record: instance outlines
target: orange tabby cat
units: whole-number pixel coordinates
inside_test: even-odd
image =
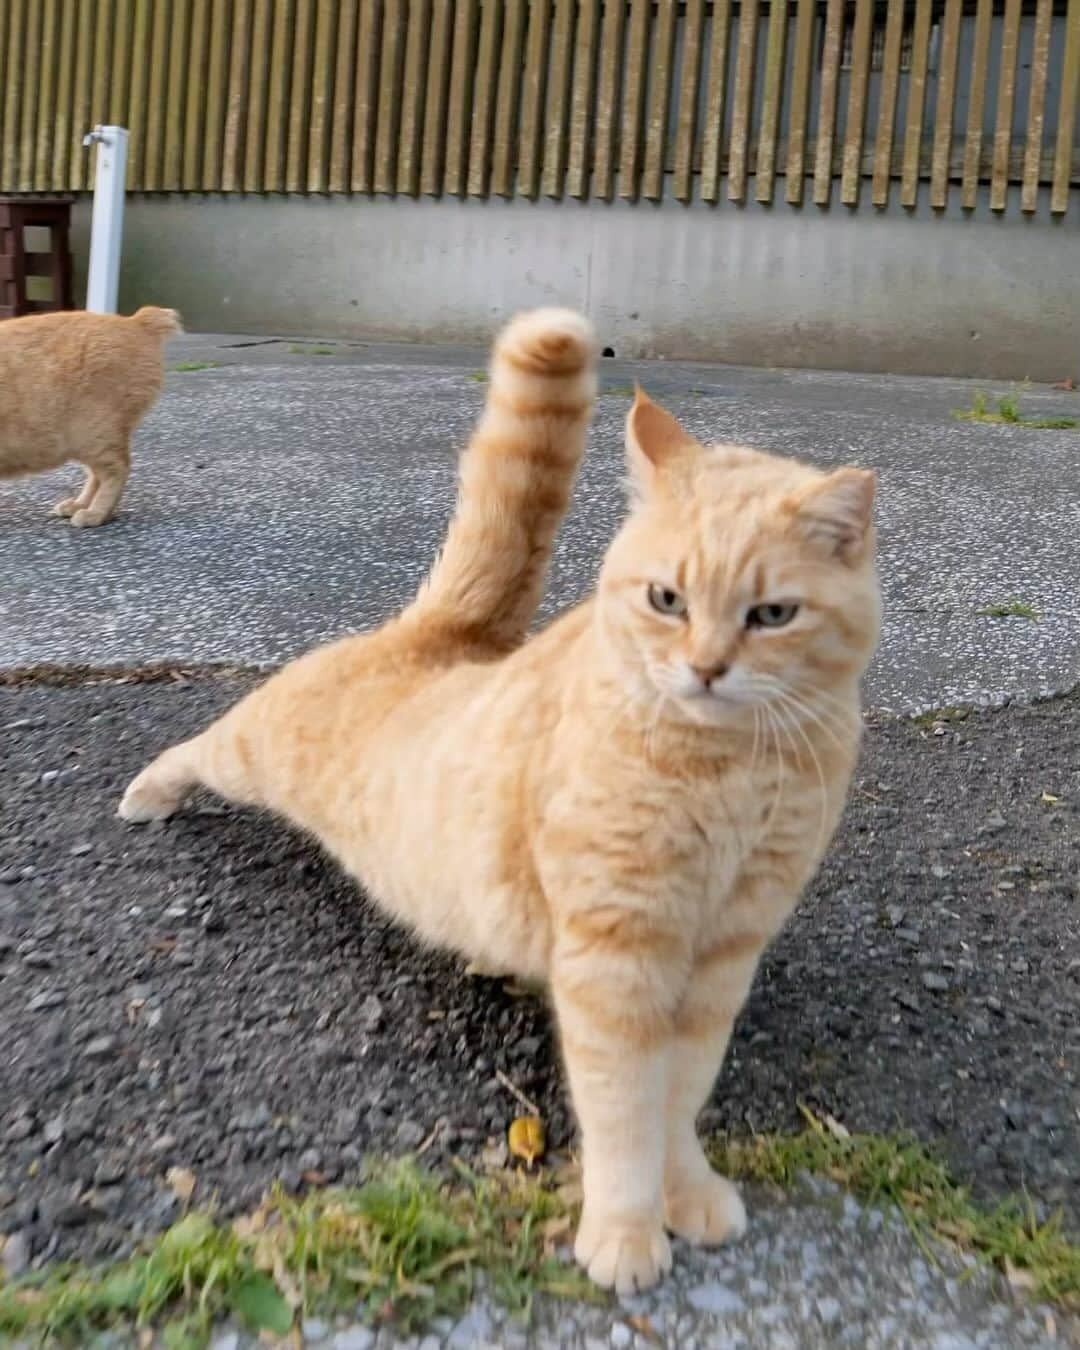
[[[129,821],[168,817],[196,784],[277,811],[316,835],[383,905],[428,941],[458,950],[483,966],[550,983],[583,1141],[584,1203],[575,1252],[596,1282],[625,1291],[650,1285],[671,1263],[667,1229],[693,1242],[715,1243],[742,1232],[746,1215],[736,1189],[709,1167],[694,1122],[709,1093],[762,950],[782,924],[819,861],[840,815],[860,739],[859,679],[875,644],[880,615],[871,520],[873,475],[852,468],[826,473],[746,448],[701,446],[639,391],[627,421],[627,447],[637,500],[606,556],[595,595],[526,642],[554,532],[566,505],[594,398],[593,334],[575,314],[544,310],[513,321],[496,344],[486,409],[462,462],[460,500],[442,555],[414,603],[378,631],[348,638],[295,661],[197,737],[167,750],[130,784],[119,810]]]
[[[156,401],[163,383],[163,341],[181,330],[178,314],[171,310],[145,306],[130,317],[67,310],[0,322],[0,478],[51,470],[72,459],[85,465],[87,477],[80,495],[59,502],[54,510],[78,527],[102,525],[113,516],[126,483],[130,465],[130,439],[137,425]]]

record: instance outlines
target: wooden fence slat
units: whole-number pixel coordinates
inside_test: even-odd
[[[618,109],[621,95],[625,20],[625,5],[607,0],[603,15],[595,134],[596,138],[593,185],[593,193],[602,200],[611,200],[614,194],[617,157]],[[716,0],[720,4],[727,4],[729,0]]]
[[[188,53],[190,6],[185,0],[174,0],[168,43],[168,60],[164,123],[164,143],[161,188],[166,191],[177,191],[182,184],[184,110],[186,105],[186,85],[188,73]]]
[[[129,96],[129,109],[126,121],[129,131],[127,186],[129,190],[142,190],[147,136],[147,104],[152,35],[152,0],[135,0],[132,45],[132,68]],[[78,37],[76,32],[73,48],[72,70],[77,60]],[[72,90],[71,119],[73,134],[76,115]]]
[[[75,62],[76,10],[71,0],[61,0],[58,64],[58,79],[55,102],[52,147],[51,180],[55,191],[66,191],[70,184],[69,165],[72,152],[74,83],[72,78]],[[130,126],[126,106],[116,114],[116,124]]]
[[[251,0],[234,0],[232,11],[232,22],[230,50],[230,66],[227,93],[221,180],[221,191],[236,191],[241,190],[246,110],[247,106],[250,59]]]
[[[307,178],[306,185],[308,193],[324,193],[328,190],[330,171],[329,163],[334,104],[335,50],[338,39],[338,0],[318,0],[314,41],[312,92],[307,153]]]
[[[828,0],[822,53],[813,198],[816,205],[828,205],[831,195],[833,146],[835,136],[839,70],[843,29],[844,0]]]
[[[229,74],[228,54],[231,40],[230,7],[229,0],[213,0],[210,24],[209,52],[206,85],[206,138],[203,150],[202,175],[201,183],[203,191],[215,191],[221,189],[222,181]]]
[[[379,77],[379,90],[373,191],[377,193],[393,194],[396,186],[397,151],[401,97],[401,83],[404,61],[407,16],[405,0],[385,0],[384,9]]]
[[[206,98],[205,75],[207,67],[211,0],[192,0],[187,80],[183,132],[183,155],[181,177],[181,186],[184,191],[198,191],[201,182],[203,148],[206,140]]]
[[[579,0],[579,13],[574,56],[573,83],[571,97],[570,143],[566,184],[567,194],[576,199],[588,196],[594,110],[593,99],[601,7],[601,0]],[[692,4],[702,0],[691,0]]]
[[[516,154],[526,14],[526,0],[504,0],[504,14],[494,128],[494,144],[491,177],[491,191],[507,198],[513,195],[514,177],[517,165]]]
[[[971,211],[977,204],[980,159],[982,151],[984,112],[994,0],[978,0],[972,42],[971,75],[968,97],[968,114],[964,148],[962,179],[962,206]]]
[[[1074,130],[1076,125],[1078,97],[1080,93],[1080,0],[1069,0],[1065,23],[1065,36],[1050,208],[1053,213],[1064,213],[1068,207],[1072,166]]]
[[[315,35],[315,0],[299,0],[296,17],[287,139],[285,186],[286,192],[302,192],[307,179],[307,157],[309,124],[313,84],[314,41]]]
[[[723,162],[724,127],[727,85],[726,76],[730,35],[730,0],[714,0],[709,49],[709,59],[702,144],[701,195],[703,201],[715,202],[719,199]]]
[[[546,96],[546,128],[541,189],[545,196],[561,198],[564,184],[569,126],[569,103],[572,72],[573,38],[576,0],[555,0],[555,11],[550,54]]]
[[[779,127],[786,70],[787,0],[771,0],[767,38],[765,75],[755,171],[755,200],[769,204],[773,197]]]
[[[340,0],[338,18],[336,63],[329,158],[328,190],[333,193],[347,192],[350,186],[351,136],[355,82],[355,60],[358,13],[358,0]],[[423,97],[419,89],[416,97]]]
[[[101,125],[108,123],[110,100],[110,86],[113,62],[113,34],[115,11],[115,0],[98,0],[94,38],[93,75],[91,91],[90,125]]]
[[[942,25],[929,199],[932,209],[943,209],[947,204],[952,133],[955,104],[960,25],[964,0],[947,0]]]
[[[674,70],[676,23],[678,11],[678,0],[658,0],[658,7],[651,66],[652,71],[645,131],[645,151],[641,193],[646,199],[659,201],[663,198],[664,176],[668,139],[667,130]]]
[[[1034,212],[1037,206],[1043,133],[1045,120],[1046,91],[1049,60],[1053,0],[1038,0],[1035,18],[1031,64],[1025,152],[1021,198],[1021,209],[1025,212]]]
[[[803,197],[812,64],[817,5],[815,0],[798,0],[788,128],[786,179],[786,199],[790,204],[801,205]]]
[[[1013,113],[1014,107],[1022,0],[1006,0],[1001,39],[999,83],[998,87],[990,197],[991,210],[1004,210],[1007,201],[1009,152],[1011,148]]]
[[[272,50],[272,18],[273,0],[254,0],[250,36],[251,43],[242,180],[243,191],[256,193],[264,190],[267,130],[268,118],[272,116],[269,93]]]
[[[266,100],[266,122],[262,155],[263,190],[271,192],[285,191],[290,117],[292,69],[296,15],[296,0],[275,0],[271,35]]]
[[[919,177],[919,166],[925,105],[931,19],[933,0],[917,0],[914,21],[901,186],[901,204],[906,207],[914,207],[917,202]]]
[[[478,0],[456,0],[454,20],[444,190],[453,195],[464,196],[467,188],[469,139],[475,70],[474,63],[478,24]]]
[[[4,162],[10,127],[6,119],[6,100],[5,95],[10,83],[10,76],[16,64],[16,59],[12,58],[9,65],[8,39],[10,18],[14,0],[0,0],[0,174]],[[0,177],[0,187],[6,187],[8,179]]]
[[[689,203],[692,197],[696,142],[698,127],[698,106],[702,67],[705,9],[705,0],[686,0],[685,21],[683,33],[682,66],[676,120],[673,191],[676,200]]]
[[[404,91],[400,123],[396,191],[414,197],[419,194],[422,145],[424,96],[426,81],[427,45],[430,22],[430,0],[409,0],[409,8],[403,83]]]
[[[39,78],[41,55],[41,0],[32,0],[27,19],[23,64],[22,105],[21,110],[19,144],[19,170],[16,186],[18,191],[33,191],[34,183]]]
[[[497,93],[498,63],[500,32],[500,7],[496,0],[482,0],[469,152],[467,190],[469,195],[483,197],[487,195],[491,160],[491,149]],[[406,89],[410,85],[406,78]]]
[[[642,163],[642,144],[646,86],[648,74],[648,48],[651,13],[651,0],[631,0],[626,61],[624,76],[624,94],[622,114],[619,172],[619,196],[635,201],[639,193],[639,176]]]
[[[875,207],[884,207],[888,204],[899,79],[905,0],[888,0],[875,147],[872,186],[872,202]]]
[[[148,191],[161,191],[164,180],[168,98],[169,90],[169,49],[171,29],[172,7],[178,0],[158,0],[153,7],[153,20],[151,34],[151,50],[146,120],[146,156],[144,166],[144,189]]]
[[[83,137],[90,129],[90,111],[92,92],[92,81],[94,0],[79,0],[77,7],[71,137],[72,150],[69,168],[71,190],[79,191],[92,186],[92,160],[97,151],[83,146]],[[143,120],[145,144],[148,135],[150,111],[150,97],[156,87],[152,82],[148,88],[147,107]]]
[[[728,195],[731,200],[739,202],[744,201],[748,170],[752,124],[754,85],[756,69],[756,42],[760,0],[741,0],[738,33],[736,68],[732,101],[732,114],[728,169]]]
[[[433,0],[433,9],[425,102],[423,146],[421,173],[421,189],[425,194],[440,195],[443,190],[443,171],[445,160],[446,113],[450,68],[450,50],[452,39],[452,0]]]
[[[545,91],[545,76],[551,19],[550,0],[530,0],[522,99],[522,114],[519,159],[518,188],[522,196],[535,199],[539,192],[543,127],[542,123]]]
[[[7,57],[3,95],[3,152],[0,170],[5,188],[13,185],[17,179],[22,88],[25,76],[24,56],[26,9],[34,0],[10,0]]]
[[[845,122],[845,134],[842,155],[841,200],[844,205],[856,205],[858,201],[869,75],[874,0],[857,0],[854,21],[851,69],[849,79],[849,92]]]
[[[132,65],[133,0],[113,0],[114,16],[114,26],[108,113],[106,118],[111,124],[126,126],[129,106]],[[202,7],[208,0],[196,0],[197,6]]]
[[[57,85],[59,32],[59,13],[57,0],[40,0],[42,15],[41,38],[40,81],[38,90],[37,135],[33,180],[37,190],[47,190],[51,185],[52,144],[55,131],[55,98]],[[6,17],[0,12],[0,25]],[[4,69],[0,62],[0,75]]]

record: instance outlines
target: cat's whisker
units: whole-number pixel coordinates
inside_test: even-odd
[[[820,855],[827,841],[829,800],[825,777],[821,762],[811,741],[794,715],[791,720],[794,729],[801,738],[814,765],[820,787],[820,816],[818,836],[815,847],[815,854]],[[780,694],[780,703],[777,709],[778,714],[788,705],[786,696]]]

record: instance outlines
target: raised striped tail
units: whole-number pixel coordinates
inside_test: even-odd
[[[461,461],[458,503],[441,555],[403,621],[417,626],[417,638],[444,649],[447,656],[500,654],[521,644],[540,601],[554,537],[568,504],[595,399],[595,338],[586,319],[567,309],[542,309],[518,315],[501,333],[494,346],[486,405]]]

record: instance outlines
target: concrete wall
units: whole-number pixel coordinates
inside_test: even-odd
[[[1080,375],[1080,192],[1064,219],[1050,217],[1044,201],[1035,216],[990,213],[984,203],[973,213],[805,207],[651,204],[312,197],[137,197],[128,199],[121,308],[151,301],[178,307],[193,330],[485,343],[506,313],[524,306],[560,302],[585,309],[619,357],[665,357],[765,365],[1044,380]],[[76,247],[85,259],[90,204],[77,207]]]

